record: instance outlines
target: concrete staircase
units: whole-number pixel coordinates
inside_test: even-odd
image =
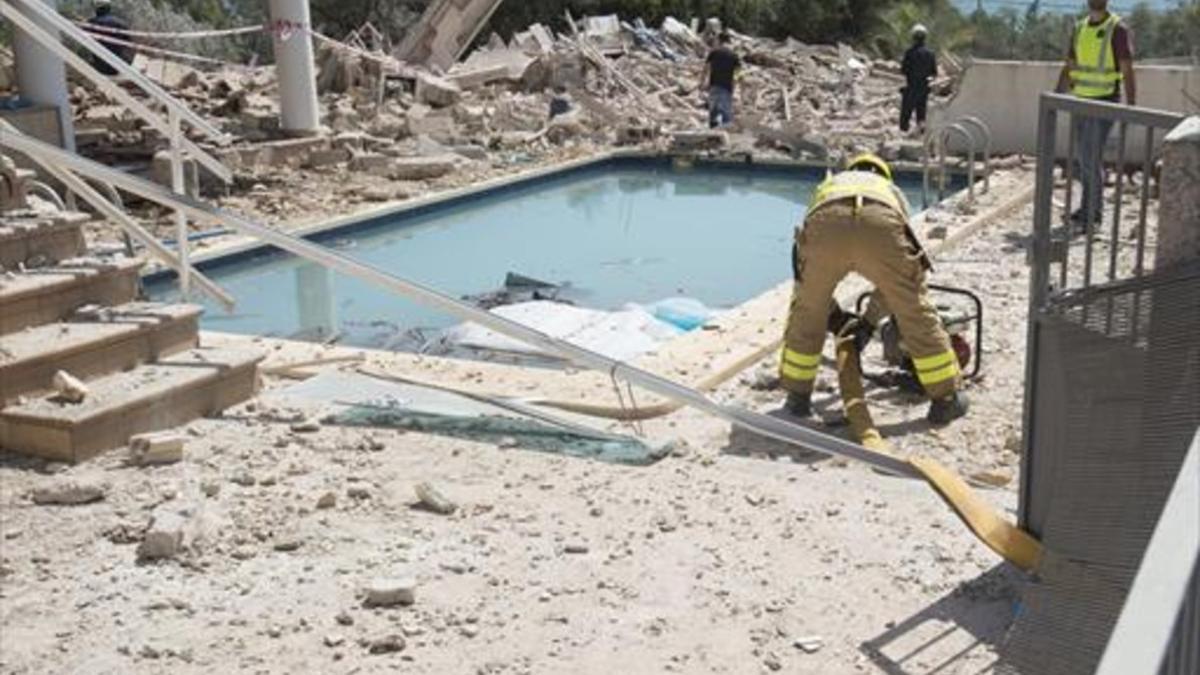
[[[0,212],[0,449],[74,463],[126,444],[132,435],[175,427],[243,401],[256,393],[261,352],[205,348],[199,345],[198,321],[203,309],[196,305],[137,302],[138,276],[143,263],[140,259],[87,257],[81,227],[86,218],[83,214],[37,215],[28,211]],[[57,397],[51,381],[60,369],[83,381],[90,392],[80,403],[69,403]]]

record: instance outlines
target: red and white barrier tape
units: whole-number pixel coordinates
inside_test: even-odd
[[[227,29],[218,29],[198,31],[176,32],[155,32],[120,29],[92,24],[85,21],[77,21],[76,24],[89,32],[104,33],[116,36],[170,40],[175,39],[200,39],[218,37],[225,37],[255,33],[264,31],[265,26],[259,25]]]

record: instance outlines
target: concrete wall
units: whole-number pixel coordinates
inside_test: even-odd
[[[1041,92],[1052,91],[1057,82],[1061,67],[1061,62],[1031,62],[978,60],[965,72],[958,92],[945,109],[930,111],[936,122],[966,115],[977,116],[989,125],[994,137],[994,151],[1002,153],[1035,154],[1037,142],[1038,99]],[[1195,101],[1200,101],[1200,68],[1193,66],[1144,66],[1137,66],[1138,101],[1140,106],[1182,113],[1200,112]],[[1144,131],[1132,134],[1126,155],[1131,161],[1142,156]],[[1059,130],[1060,153],[1065,153],[1068,130],[1064,123]],[[1114,131],[1109,148],[1116,145]]]
[[[412,64],[425,65],[446,70],[456,63],[501,4],[502,0],[435,0],[426,10],[416,25],[412,27],[396,52],[397,57]]]

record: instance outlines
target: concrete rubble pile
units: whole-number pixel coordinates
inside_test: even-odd
[[[896,127],[901,79],[895,62],[876,61],[844,45],[810,45],[734,34],[733,47],[747,64],[738,86],[736,124],[716,133],[708,129],[705,98],[699,87],[706,54],[716,29],[710,20],[703,32],[670,17],[657,29],[609,16],[582,18],[564,35],[538,23],[506,40],[496,35],[445,72],[400,62],[384,54],[319,46],[317,60],[323,123],[328,132],[309,138],[290,138],[279,131],[275,75],[272,67],[228,67],[210,72],[140,56],[138,66],[237,140],[231,147],[214,150],[220,159],[240,174],[228,203],[273,216],[336,211],[359,202],[405,199],[435,188],[457,187],[522,164],[546,163],[588,155],[616,145],[689,153],[836,158],[855,151],[873,150],[890,159],[920,159],[920,142],[903,138]],[[166,184],[170,175],[165,141],[126,111],[79,85],[73,91],[80,148],[95,157],[124,163],[136,156],[155,158],[152,176]],[[304,193],[323,196],[319,203],[289,205],[270,185],[305,183],[304,176],[344,170],[352,172],[350,179],[331,186],[315,185]],[[188,179],[189,190],[221,195],[200,177]]]

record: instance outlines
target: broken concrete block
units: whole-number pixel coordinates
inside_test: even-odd
[[[390,607],[398,605],[412,605],[415,601],[415,590],[417,585],[415,579],[409,578],[381,578],[372,581],[366,590],[366,597],[365,604],[369,607]]]
[[[509,70],[506,65],[501,64],[493,66],[452,73],[446,78],[463,90],[471,90],[495,82],[509,79]]]
[[[409,134],[413,136],[427,135],[438,138],[445,138],[457,135],[457,128],[451,110],[433,111],[427,106],[418,104],[410,108],[407,121]]]
[[[90,395],[90,391],[86,385],[80,380],[71,375],[65,371],[60,370],[55,373],[52,380],[52,386],[56,393],[56,399],[70,403],[81,403]]]
[[[683,46],[693,50],[703,48],[703,41],[690,27],[674,18],[669,16],[664,19],[662,26],[662,33]]]
[[[456,504],[444,495],[438,489],[428,482],[423,482],[415,485],[414,490],[419,501],[419,506],[429,511],[442,515],[451,515],[459,508]]]
[[[185,530],[187,526],[187,519],[176,510],[165,508],[160,508],[154,514],[137,549],[138,559],[153,560],[172,558],[179,554],[182,550]]]
[[[393,160],[389,174],[392,178],[400,180],[425,180],[440,177],[449,173],[455,169],[458,159],[455,155],[440,155],[442,156],[401,158]]]
[[[728,135],[722,131],[697,131],[693,132],[676,132],[672,139],[672,149],[681,152],[695,152],[717,150],[728,145]]]
[[[391,139],[397,139],[407,135],[408,131],[408,127],[407,120],[403,117],[387,113],[382,113],[371,122],[368,129],[371,134],[375,136]]]
[[[647,142],[652,142],[658,134],[653,127],[636,125],[628,125],[618,128],[616,141],[617,145],[625,146],[628,145],[636,145]]]
[[[293,138],[267,142],[259,144],[259,161],[269,166],[281,166],[298,167],[302,165],[312,153],[327,147],[327,141],[319,137],[306,137],[304,138]]]
[[[436,107],[446,107],[454,105],[461,99],[462,91],[458,85],[449,80],[425,73],[421,73],[417,76],[415,93],[418,101]]]
[[[363,153],[355,156],[350,160],[349,168],[354,171],[364,172],[374,175],[386,175],[394,159],[386,155],[378,153]]]
[[[104,128],[111,132],[121,132],[134,131],[140,127],[141,121],[131,113],[127,113],[123,106],[113,105],[101,105],[91,107],[81,111],[77,124],[87,127],[99,127]]]
[[[304,164],[305,168],[318,168],[340,164],[350,161],[351,157],[351,152],[345,148],[332,148],[325,150],[318,150],[310,153]]]
[[[33,502],[40,505],[80,505],[102,500],[107,492],[106,487],[100,483],[77,479],[65,479],[34,489],[31,495]]]
[[[536,22],[525,31],[514,35],[513,42],[514,46],[528,53],[541,54],[549,54],[554,50],[555,39],[552,31],[542,24]]]
[[[177,433],[168,431],[142,434],[130,438],[130,462],[139,465],[155,465],[168,464],[182,461],[186,436]]]

